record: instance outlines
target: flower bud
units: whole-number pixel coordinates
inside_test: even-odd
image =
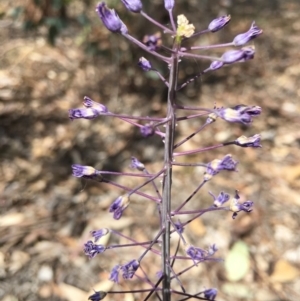
[[[122,2],[128,10],[135,13],[139,13],[142,9],[142,4],[140,0],[121,0]]]
[[[249,42],[250,41],[255,38],[263,32],[263,30],[259,28],[259,27],[255,25],[255,21],[253,21],[249,30],[246,32],[238,35],[234,38],[233,43],[236,46],[241,46]]]
[[[158,50],[161,47],[162,43],[161,34],[162,33],[158,32],[152,35],[145,35],[143,39],[143,42],[147,47],[150,51],[154,51]]]
[[[255,147],[253,148],[263,147],[260,144],[260,136],[261,135],[257,134],[251,137],[241,136],[235,140],[235,144],[242,147]]]
[[[102,2],[97,5],[96,10],[105,27],[109,30],[116,33],[121,33],[123,34],[128,32],[127,28],[124,23],[123,23],[114,9],[109,9],[104,2]]]
[[[133,277],[135,273],[139,267],[140,265],[138,261],[136,260],[131,260],[131,261],[121,267],[121,269],[123,273],[122,275],[124,279],[129,279],[133,278]]]
[[[203,292],[204,296],[207,300],[211,300],[211,301],[215,300],[215,299],[217,295],[217,291],[218,293],[217,289],[213,288],[209,288],[211,289],[207,289]]]
[[[152,65],[151,64],[148,60],[143,57],[142,56],[139,60],[138,65],[143,71],[147,71],[146,72],[151,70],[152,69]]]
[[[209,26],[208,24],[208,29],[212,32],[216,32],[220,30],[224,27],[230,22],[231,18],[231,16],[229,15],[227,16],[222,16],[217,18],[210,22]]]
[[[131,157],[131,167],[136,169],[140,171],[144,171],[145,169],[145,168],[144,164],[140,162],[137,158],[133,157]]]
[[[174,6],[175,3],[174,2],[176,1],[172,0],[164,0],[164,5],[166,10],[172,10]]]
[[[112,204],[110,207],[109,212],[113,212],[113,218],[117,220],[119,220],[120,219],[122,215],[124,210],[128,207],[130,203],[130,199],[128,195],[127,194],[122,196],[121,196],[116,199]]]
[[[103,291],[95,291],[95,293],[93,295],[89,296],[88,300],[94,301],[98,301],[102,300],[106,297],[107,293]]]

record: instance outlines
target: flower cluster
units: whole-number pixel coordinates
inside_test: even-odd
[[[214,72],[225,66],[252,60],[255,55],[255,48],[246,44],[260,35],[262,31],[253,21],[248,31],[237,34],[231,42],[224,44],[187,46],[184,41],[207,34],[212,34],[225,28],[231,20],[231,15],[218,16],[202,29],[198,30],[183,13],[175,17],[173,13],[175,0],[164,0],[164,6],[170,18],[169,26],[160,23],[146,13],[141,0],[121,0],[127,10],[156,25],[161,32],[149,33],[140,41],[132,35],[115,10],[110,8],[103,1],[97,5],[96,11],[103,25],[113,33],[118,34],[143,50],[145,54],[162,61],[165,65],[169,78],[154,68],[149,58],[141,57],[137,63],[142,71],[156,73],[168,90],[168,97],[165,111],[167,116],[157,117],[126,115],[109,111],[105,105],[98,103],[86,96],[83,102],[84,108],[69,109],[69,119],[117,118],[138,128],[142,137],[154,136],[164,145],[165,153],[161,169],[154,174],[149,171],[147,165],[135,157],[131,157],[130,172],[117,172],[98,170],[93,167],[76,164],[72,165],[73,175],[78,178],[89,179],[100,182],[123,191],[111,204],[108,209],[116,222],[127,214],[126,208],[130,205],[133,211],[136,196],[142,197],[146,201],[156,203],[158,229],[157,233],[147,241],[139,241],[116,230],[106,228],[90,231],[94,241],[90,240],[84,244],[84,253],[91,259],[107,250],[129,247],[143,250],[137,258],[126,261],[122,257],[119,263],[112,268],[109,279],[116,284],[133,279],[144,281],[145,285],[124,292],[137,293],[146,300],[155,295],[161,300],[166,301],[171,299],[171,294],[180,295],[186,300],[193,299],[215,300],[218,291],[214,288],[205,289],[190,295],[180,279],[191,269],[210,260],[219,261],[215,256],[218,249],[215,243],[207,247],[195,246],[188,243],[188,225],[205,213],[216,211],[232,212],[232,219],[236,218],[239,212],[250,213],[253,209],[254,201],[241,202],[237,189],[233,197],[222,191],[216,196],[209,192],[213,199],[212,205],[206,208],[198,201],[194,201],[194,210],[184,211],[183,207],[189,202],[193,201],[200,191],[220,172],[237,171],[237,162],[229,153],[206,163],[174,160],[174,158],[213,150],[217,148],[247,147],[260,148],[261,138],[258,134],[248,137],[243,135],[233,140],[214,145],[188,150],[174,151],[215,122],[238,123],[249,126],[261,113],[261,106],[237,104],[233,107],[217,107],[211,108],[195,107],[179,104],[176,98],[176,92],[208,72]],[[188,195],[176,209],[172,201],[172,169],[175,166],[203,168],[204,177],[192,192],[188,192],[188,187],[182,191]],[[208,61],[207,68],[181,84],[178,83],[178,72],[181,61],[190,58]],[[199,120],[199,128],[187,135],[184,139],[177,141],[176,128],[183,122],[195,118]],[[159,280],[150,278],[143,267],[144,260],[151,255],[160,257],[161,267],[155,267]],[[123,186],[104,175],[131,177],[136,180],[134,187]],[[208,49],[212,52],[219,47],[233,47],[219,56],[213,55],[204,55],[194,52]],[[123,244],[113,244],[103,245],[98,242],[109,233],[114,236],[114,241],[121,237]],[[112,290],[107,292],[97,291],[88,298],[92,301],[103,300],[107,294],[121,293]],[[173,38],[173,45],[164,45],[165,35]],[[179,241],[176,250],[170,249],[171,239]],[[178,263],[184,259],[190,267],[184,268]],[[184,221],[179,220],[179,215],[188,217]],[[173,285],[181,288],[180,292],[172,288]],[[143,188],[148,186],[147,193]],[[125,245],[124,240],[129,241]]]

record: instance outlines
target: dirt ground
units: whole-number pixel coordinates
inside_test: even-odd
[[[94,12],[95,1],[86,12],[92,21],[90,27],[84,28],[72,23],[60,33],[54,48],[47,43],[47,32],[44,26],[26,33],[22,28],[23,19],[13,20],[10,13],[17,4],[2,0],[0,4],[0,220],[0,300],[5,301],[67,300],[85,301],[94,290],[127,289],[131,284],[114,285],[108,279],[111,268],[116,264],[134,258],[141,251],[129,249],[104,253],[89,261],[83,252],[83,244],[90,239],[90,230],[106,227],[115,229],[138,240],[151,239],[157,229],[157,217],[154,205],[135,199],[119,222],[114,221],[108,211],[109,206],[123,191],[106,185],[72,178],[71,165],[75,163],[93,166],[99,170],[130,171],[130,157],[137,156],[152,173],[160,169],[164,146],[158,137],[143,138],[137,129],[116,119],[100,118],[93,120],[68,120],[68,109],[81,107],[85,95],[108,106],[110,111],[127,114],[161,116],[165,111],[166,88],[156,77],[142,72],[136,65],[140,56],[150,57],[118,35],[113,35],[102,26]],[[300,102],[300,2],[296,0],[258,1],[234,0],[206,1],[178,1],[176,14],[184,13],[195,26],[201,29],[217,14],[231,14],[231,22],[222,32],[206,36],[195,43],[212,44],[230,41],[236,34],[246,31],[253,20],[265,31],[253,44],[256,48],[255,60],[229,67],[204,76],[178,93],[179,103],[212,108],[215,102],[218,106],[232,106],[240,104],[261,106],[263,111],[250,127],[218,121],[208,130],[197,135],[181,148],[186,150],[234,139],[241,135],[249,136],[260,133],[263,147],[259,149],[241,148],[230,146],[211,152],[184,158],[179,162],[205,162],[230,153],[239,161],[239,173],[222,173],[200,191],[190,208],[209,206],[211,200],[208,191],[218,194],[221,189],[231,194],[238,188],[242,197],[256,202],[252,214],[241,214],[233,221],[229,212],[210,213],[188,226],[185,234],[193,244],[203,247],[215,243],[219,246],[218,257],[223,258],[225,262],[204,263],[183,279],[191,292],[211,287],[219,288],[218,301],[296,301],[300,300],[300,151]],[[189,168],[176,168],[174,178],[174,200],[180,202],[190,194],[202,178],[203,169]],[[111,0],[134,36],[141,38],[146,34],[155,32],[142,17],[124,11],[121,4]],[[209,65],[204,61],[187,60],[181,63],[180,82],[205,68]],[[178,141],[197,129],[205,119],[198,118],[178,126]],[[163,22],[167,22],[167,15],[162,8],[162,1],[157,0],[145,5],[145,10]],[[84,9],[81,1],[77,0],[70,5],[69,16],[74,16]],[[247,255],[234,262],[230,261],[237,247],[243,245]],[[137,184],[130,178],[112,178],[115,182],[133,187]],[[108,296],[105,300],[140,300],[129,294],[125,296]],[[146,272],[153,273],[153,261],[148,261],[144,267]],[[240,277],[230,275],[226,263],[233,264],[232,268]],[[166,75],[168,71],[153,59],[153,64]]]

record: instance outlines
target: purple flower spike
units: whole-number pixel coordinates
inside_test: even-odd
[[[258,116],[261,112],[261,108],[258,106],[252,106],[238,105],[232,108],[224,108],[216,109],[215,113],[221,118],[229,122],[235,122],[242,123],[246,125],[249,125],[252,121],[252,117]]]
[[[191,257],[194,262],[202,260],[205,256],[206,255],[206,251],[200,248],[189,245],[186,249],[186,254],[190,257]]]
[[[127,28],[124,23],[123,23],[114,9],[109,9],[104,2],[102,2],[97,5],[96,10],[97,13],[106,28],[111,31],[116,33],[120,33],[125,34],[128,32]]]
[[[229,15],[227,16],[222,16],[215,19],[208,25],[208,29],[212,32],[216,32],[220,30],[224,27],[230,22],[231,18],[231,16]]]
[[[88,108],[92,108],[96,110],[99,114],[102,113],[107,113],[108,111],[107,107],[101,104],[94,101],[90,98],[86,96],[84,98],[83,105]]]
[[[69,117],[71,120],[83,118],[84,119],[93,119],[99,116],[99,112],[95,109],[91,108],[85,108],[81,109],[70,109],[69,112]]]
[[[223,204],[229,200],[230,196],[229,194],[223,192],[223,191],[217,196],[219,197],[215,197],[210,191],[209,193],[214,199],[214,205],[215,207],[219,207],[223,206]]]
[[[207,290],[203,291],[204,297],[211,301],[215,300],[215,299],[217,295],[217,291],[218,293],[217,289],[213,288],[209,288],[211,289],[205,289]]]
[[[166,10],[172,10],[173,9],[175,2],[174,4],[174,0],[164,0],[164,5]]]
[[[95,293],[93,295],[89,296],[88,300],[94,301],[98,301],[102,300],[106,297],[107,293],[103,291],[95,291]]]
[[[235,219],[238,213],[238,212],[242,211],[250,213],[253,209],[253,205],[254,205],[253,201],[251,201],[249,200],[241,204],[238,201],[240,198],[238,194],[238,190],[237,192],[236,190],[235,197],[232,198],[230,202],[230,211],[234,212],[233,213],[232,218]]]
[[[140,162],[137,158],[133,157],[131,157],[131,168],[132,168],[136,169],[140,171],[144,171],[145,169],[145,168],[144,164]]]
[[[260,143],[260,138],[262,137],[258,134],[255,135],[251,137],[241,136],[235,140],[235,144],[242,147],[252,147],[257,148],[262,147]]]
[[[162,44],[161,34],[162,33],[158,32],[152,35],[148,35],[144,36],[143,41],[143,42],[147,47],[150,51],[155,51],[159,49]]]
[[[114,201],[110,207],[109,212],[113,212],[113,215],[114,219],[118,220],[120,219],[122,215],[124,210],[128,207],[130,203],[130,199],[128,195],[124,195],[119,197]]]
[[[109,229],[105,228],[102,229],[90,231],[91,234],[94,238],[95,242],[96,242],[103,236],[107,235],[109,233]]]
[[[135,13],[139,13],[142,9],[142,4],[140,0],[121,0],[122,2],[128,10]]]
[[[132,279],[135,273],[139,267],[139,262],[137,260],[133,260],[129,262],[121,267],[121,269],[123,273],[122,275],[124,279]]]
[[[261,34],[262,34],[263,30],[258,27],[255,23],[255,21],[253,21],[250,28],[247,32],[238,35],[234,38],[233,42],[235,46],[240,46],[244,45]]]
[[[106,250],[105,246],[101,245],[94,244],[92,241],[88,241],[88,242],[84,244],[84,251],[85,255],[87,255],[90,259],[95,257],[98,254],[102,253]]]
[[[119,283],[119,274],[120,268],[121,266],[119,265],[117,265],[112,269],[109,280],[113,281],[115,283]]]
[[[142,56],[139,60],[138,65],[142,70],[147,72],[148,71],[152,70],[152,66],[150,62],[146,59],[143,57]]]

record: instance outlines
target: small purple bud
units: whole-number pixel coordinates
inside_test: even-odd
[[[84,244],[84,251],[85,255],[87,255],[90,259],[95,257],[98,254],[102,253],[106,250],[105,246],[101,245],[94,244],[92,241],[88,241],[88,242]]]
[[[194,262],[202,260],[205,256],[206,254],[205,250],[204,250],[200,248],[189,245],[186,249],[186,254],[190,257],[191,257]]]
[[[128,10],[135,13],[139,13],[142,9],[142,4],[140,0],[121,0],[122,2]]]
[[[120,267],[121,267],[120,265],[116,265],[115,268],[114,266],[111,272],[109,280],[113,281],[115,283],[119,283],[119,275]]]
[[[216,32],[218,31],[224,27],[230,22],[231,18],[231,16],[229,15],[227,16],[222,16],[215,19],[208,25],[208,29],[212,32]]]
[[[206,173],[205,171],[204,179],[207,181],[220,172],[221,170],[236,171],[236,167],[238,163],[231,158],[233,157],[229,154],[222,159],[216,159],[207,164]]]
[[[161,34],[162,33],[158,32],[152,35],[145,35],[143,39],[143,42],[147,47],[150,51],[154,51],[158,50],[161,47],[162,43]]]
[[[235,140],[235,144],[242,147],[253,147],[255,148],[262,147],[260,143],[260,136],[261,135],[257,134],[251,137],[241,136]]]
[[[139,60],[138,65],[142,70],[147,72],[148,71],[152,70],[152,66],[150,62],[146,59],[143,57],[142,56]]]
[[[116,220],[120,219],[122,215],[124,210],[128,207],[130,203],[130,199],[128,195],[124,195],[119,197],[118,197],[112,204],[110,207],[109,212],[113,212],[113,216]]]
[[[105,27],[109,30],[116,33],[120,33],[124,34],[128,32],[127,28],[124,23],[123,23],[114,9],[109,9],[104,2],[102,2],[97,5],[96,10]]]
[[[232,198],[230,202],[230,209],[233,213],[232,218],[235,219],[238,213],[238,212],[242,211],[247,212],[251,212],[253,209],[253,201],[251,201],[249,200],[241,204],[238,201],[240,198],[238,194],[238,192],[236,189],[235,195],[236,196]]]
[[[229,50],[224,53],[221,57],[222,60],[224,64],[231,64],[239,61],[243,59],[244,57],[244,51],[241,49],[237,50]]]
[[[217,289],[213,288],[212,288],[205,290],[203,293],[205,298],[206,298],[211,301],[214,301],[217,295],[217,291],[218,293]]]
[[[164,5],[166,10],[172,10],[174,6],[174,0],[164,0]]]
[[[84,98],[83,105],[88,108],[92,108],[96,110],[99,114],[102,113],[107,113],[108,111],[107,107],[101,104],[94,101],[90,98],[86,96]]]
[[[215,207],[219,207],[223,206],[223,204],[229,200],[230,196],[229,194],[223,192],[223,191],[217,196],[219,197],[215,197],[210,191],[209,193],[214,199],[214,205]]]
[[[184,232],[184,228],[181,222],[179,221],[175,222],[174,224],[178,233],[182,234]]]
[[[140,131],[143,137],[149,137],[154,135],[155,131],[154,126],[153,128],[152,124],[147,124],[143,126],[140,129]]]
[[[132,279],[135,273],[139,267],[139,262],[137,260],[133,260],[129,262],[121,267],[121,269],[123,273],[122,275],[124,279]]]
[[[95,293],[93,295],[89,296],[88,300],[94,301],[98,301],[102,300],[106,297],[107,293],[103,291],[95,291]]]
[[[252,117],[258,116],[261,112],[261,108],[258,106],[252,106],[238,105],[232,108],[222,108],[216,109],[215,113],[221,118],[229,122],[235,122],[242,123],[246,125],[249,125],[252,121]]]
[[[208,250],[208,254],[209,256],[213,256],[218,250],[218,249],[215,244],[214,244],[210,246]]]
[[[210,65],[209,69],[212,70],[216,70],[221,68],[222,66],[223,68],[224,62],[218,61],[213,61]]]
[[[235,46],[241,46],[247,43],[261,34],[262,34],[263,30],[256,26],[255,21],[253,21],[250,28],[247,32],[238,35],[234,38],[233,42]]]
[[[93,119],[99,116],[99,112],[95,109],[91,108],[84,108],[80,109],[70,109],[69,112],[69,117],[71,120],[83,118],[84,119]]]
[[[131,168],[132,168],[136,169],[140,171],[144,171],[145,169],[145,168],[144,164],[140,162],[137,158],[133,157],[131,157]]]
[[[102,229],[90,231],[91,235],[95,238],[94,239],[96,243],[101,237],[106,235],[110,232],[109,229],[105,228]]]

